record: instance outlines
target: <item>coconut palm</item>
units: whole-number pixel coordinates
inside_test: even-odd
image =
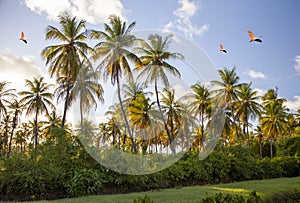
[[[131,100],[128,108],[128,112],[131,125],[136,127],[136,132],[141,135],[141,139],[143,144],[143,153],[145,153],[147,149],[148,145],[147,142],[149,143],[152,138],[153,133],[152,135],[151,131],[155,125],[156,119],[155,111],[153,108],[154,102],[151,102],[149,98],[148,98],[142,93],[138,93],[135,99]]]
[[[65,13],[64,15],[60,15],[59,18],[60,29],[52,26],[48,26],[46,32],[46,40],[54,39],[60,42],[60,44],[48,46],[42,50],[41,54],[46,60],[46,65],[50,65],[48,70],[51,76],[57,76],[57,82],[65,85],[66,91],[63,115],[62,122],[62,127],[64,127],[66,118],[67,109],[71,103],[69,96],[71,87],[75,81],[77,75],[79,71],[80,58],[88,61],[87,52],[93,50],[84,42],[87,38],[87,34],[85,29],[85,21],[83,20],[78,21],[76,17],[72,17]]]
[[[238,83],[240,78],[239,77],[236,73],[236,67],[234,67],[234,68],[230,70],[226,68],[223,69],[218,71],[221,77],[221,81],[213,81],[214,84],[220,87],[220,88],[212,92],[214,93],[225,98],[225,102],[227,103],[227,107],[231,113],[233,125],[235,126],[235,131],[236,137],[239,137],[238,131],[237,118],[238,118],[236,114],[235,113],[235,107],[234,105],[238,98],[237,97],[237,92],[238,88],[243,84]]]
[[[109,24],[104,24],[105,31],[97,31],[95,30],[91,31],[92,35],[92,39],[100,39],[104,38],[105,39],[94,46],[95,54],[94,59],[102,59],[102,60],[98,67],[103,74],[105,80],[110,78],[112,86],[113,85],[117,84],[118,99],[120,104],[121,110],[125,124],[129,134],[133,150],[136,152],[136,149],[133,138],[127,118],[125,112],[121,96],[120,79],[121,81],[122,76],[128,76],[128,79],[131,80],[132,76],[131,68],[128,61],[132,61],[134,63],[139,63],[139,59],[130,49],[134,47],[139,41],[131,32],[136,23],[132,22],[127,28],[126,23],[127,22],[123,22],[118,16],[112,15],[109,18]]]
[[[210,93],[206,87],[202,84],[198,82],[197,83],[191,86],[191,89],[194,91],[192,92],[183,97],[188,100],[189,105],[189,109],[192,114],[196,119],[199,115],[199,120],[201,124],[199,129],[198,127],[197,130],[197,134],[201,133],[200,134],[200,138],[201,137],[200,141],[201,146],[203,146],[204,140],[204,128],[205,130],[204,123],[205,119],[206,119],[210,116],[211,106],[211,102]]]
[[[80,69],[77,75],[75,82],[72,86],[70,90],[70,94],[69,96],[70,100],[74,101],[75,102],[79,97],[80,118],[80,122],[82,127],[83,121],[83,114],[86,112],[93,106],[97,109],[97,102],[99,101],[104,102],[103,93],[103,89],[101,85],[98,81],[99,76],[98,73],[93,70],[89,63],[82,62],[80,66]],[[63,86],[59,86],[56,90],[59,96],[63,95],[65,92],[64,84]]]
[[[29,90],[20,92],[19,93],[22,97],[20,101],[22,103],[23,103],[26,109],[26,116],[30,115],[35,114],[34,123],[34,145],[37,146],[38,144],[38,116],[42,114],[43,115],[49,115],[48,108],[54,109],[55,107],[51,101],[53,98],[53,94],[49,91],[52,86],[53,85],[45,83],[43,77],[39,77],[41,78],[34,78],[33,81],[26,79],[26,88],[27,86]]]
[[[56,129],[61,127],[62,117],[59,115],[57,113],[54,109],[50,114],[46,115],[46,118],[47,120],[41,122],[43,126],[42,131],[43,129],[43,133],[46,138],[54,136],[53,135],[52,130]]]
[[[19,116],[21,114],[24,107],[24,104],[15,99],[11,100],[13,101],[8,101],[8,108],[12,110],[13,119],[12,120],[12,127],[9,142],[8,148],[8,152],[7,156],[9,157],[11,153],[11,148],[14,132],[18,124]]]
[[[285,133],[286,133],[286,129],[288,125],[287,118],[287,114],[286,110],[287,110],[283,104],[282,99],[276,99],[272,102],[270,102],[265,105],[263,109],[263,114],[260,119],[261,121],[261,125],[262,131],[265,135],[269,137],[270,141],[270,153],[271,159],[273,156],[273,152],[272,147],[273,143],[273,139],[275,139],[279,136]]]
[[[5,82],[0,82],[0,122],[1,120],[2,115],[3,117],[3,113],[6,113],[6,107],[4,103],[4,102],[9,100],[10,98],[14,98],[17,96],[14,93],[15,89],[7,89],[7,87],[9,84],[10,83],[3,81]]]
[[[7,153],[8,143],[9,132],[10,132],[12,120],[12,115],[7,112],[7,113],[4,114],[3,118],[0,123],[1,129],[0,133],[1,138],[0,143],[0,154],[5,155]]]
[[[181,126],[180,127],[181,122],[182,110],[181,104],[175,97],[175,89],[169,90],[165,88],[162,93],[161,96],[162,109],[165,113],[166,111],[167,119],[167,124],[170,128],[171,143],[175,138],[175,132],[177,134]],[[176,149],[171,147],[171,150],[175,150]],[[172,152],[175,153],[175,151]]]
[[[238,100],[236,104],[236,115],[239,115],[241,119],[243,122],[243,130],[247,137],[247,140],[249,151],[250,154],[250,148],[249,127],[249,118],[254,119],[261,114],[261,106],[258,102],[259,96],[257,96],[257,91],[255,91],[251,88],[252,83],[247,84],[239,85],[237,93]]]
[[[177,68],[170,64],[167,60],[174,59],[182,59],[184,58],[182,54],[178,53],[168,52],[168,46],[171,41],[172,34],[165,37],[164,38],[158,34],[153,34],[148,37],[149,43],[143,41],[142,46],[137,48],[137,52],[141,53],[140,59],[141,59],[143,66],[137,68],[138,71],[140,71],[138,79],[144,79],[147,86],[151,83],[154,83],[155,92],[156,96],[156,100],[164,125],[165,129],[167,133],[170,145],[172,146],[172,140],[171,135],[167,126],[167,124],[164,118],[160,103],[158,86],[160,81],[162,81],[164,87],[167,88],[169,87],[168,73],[178,77],[182,76],[181,75]]]

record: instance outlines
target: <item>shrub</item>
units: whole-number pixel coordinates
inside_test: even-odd
[[[85,168],[76,170],[75,169],[74,176],[66,183],[67,191],[71,196],[79,196],[84,195],[93,194],[100,191],[104,186],[104,183],[106,183],[106,181],[103,174],[100,172],[96,170],[92,169],[86,169]]]

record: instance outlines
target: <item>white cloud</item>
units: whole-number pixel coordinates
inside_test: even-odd
[[[196,1],[182,0],[177,0],[180,5],[180,7],[176,9],[173,13],[173,14],[176,18],[175,20],[171,21],[165,25],[164,30],[166,31],[170,31],[173,29],[175,29],[182,32],[188,37],[191,39],[195,35],[199,36],[200,35],[201,35],[208,30],[209,26],[208,24],[205,24],[201,26],[200,27],[192,23],[191,18],[196,14],[198,9],[199,9],[199,4],[196,4]]]
[[[260,72],[257,72],[253,70],[248,70],[244,73],[246,74],[252,78],[257,79],[265,79],[266,78],[264,74]]]
[[[297,73],[300,74],[300,56],[296,56],[295,59],[296,64],[295,65],[294,67]]]
[[[108,15],[114,14],[123,18],[123,14],[124,10],[123,5],[120,0],[51,0],[53,1],[47,0],[23,0],[23,2],[30,10],[35,12],[39,14],[45,13],[48,19],[53,21],[57,20],[57,16],[64,12],[68,12],[70,15],[78,17],[80,19],[84,19],[88,22],[94,24],[101,23],[107,21]]]
[[[24,88],[25,83],[25,79],[30,79],[30,80],[34,77],[44,76],[46,80],[47,79],[50,78],[43,74],[41,70],[35,62],[35,58],[32,56],[24,56],[22,57],[16,56],[9,52],[0,52],[0,71],[1,73],[0,77],[0,81],[4,81],[12,83],[11,84],[11,88],[16,88],[14,89],[20,90]]]
[[[300,108],[300,96],[295,95],[293,98],[295,99],[291,101],[289,100],[287,100],[286,104],[287,108],[291,109],[289,110],[297,111],[298,108]]]

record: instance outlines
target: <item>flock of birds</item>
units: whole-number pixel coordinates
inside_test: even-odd
[[[247,30],[248,34],[249,34],[250,40],[249,42],[254,42],[254,41],[262,43],[262,40],[259,38],[254,36],[254,34],[249,30]],[[21,40],[26,44],[27,44],[27,40],[26,40],[24,32],[21,32],[21,35],[20,40]],[[220,44],[220,51],[225,52],[223,53],[227,53],[226,49],[224,48],[222,44]]]
[[[262,40],[260,38],[253,36],[255,35],[251,32],[253,31],[247,30],[248,34],[249,34],[250,40],[249,42],[254,42],[254,41],[262,43]],[[226,49],[224,48],[222,44],[220,44],[220,51],[226,53],[227,53]]]

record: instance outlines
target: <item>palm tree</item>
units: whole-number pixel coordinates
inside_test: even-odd
[[[260,119],[261,121],[261,125],[262,131],[265,135],[269,136],[270,142],[270,153],[271,159],[273,156],[272,144],[273,139],[275,139],[280,135],[287,132],[286,131],[286,127],[288,126],[287,117],[287,110],[285,106],[282,104],[286,101],[284,100],[286,99],[278,98],[277,90],[271,89],[266,92],[264,96],[262,97],[264,106],[263,110],[263,114]]]
[[[76,101],[77,98],[79,98],[80,116],[80,120],[81,126],[82,128],[83,120],[83,114],[89,110],[91,106],[95,106],[96,109],[98,100],[102,102],[104,102],[103,94],[103,90],[102,86],[98,82],[98,73],[93,70],[89,63],[82,62],[80,66],[80,69],[77,75],[75,82],[72,86],[69,97],[71,101]],[[62,95],[66,92],[65,91],[64,85],[57,87],[56,92],[58,92],[58,95]]]
[[[165,129],[167,133],[170,145],[172,146],[172,140],[171,135],[168,129],[167,124],[164,118],[159,99],[158,83],[161,80],[166,89],[169,87],[168,75],[166,74],[169,73],[177,77],[181,76],[180,72],[173,66],[166,61],[173,59],[183,59],[184,57],[179,53],[173,53],[168,51],[168,46],[170,42],[172,35],[168,35],[163,40],[163,37],[157,34],[148,36],[149,43],[143,42],[141,47],[137,47],[137,51],[143,55],[140,56],[143,66],[136,68],[141,71],[137,79],[144,79],[143,77],[145,76],[145,85],[148,85],[150,83],[154,83],[155,92],[156,96],[156,100],[164,125]]]
[[[171,139],[172,143],[175,137],[175,130],[177,134],[179,130],[181,126],[180,127],[181,121],[182,111],[181,103],[177,100],[175,98],[175,89],[169,90],[165,88],[163,91],[161,100],[162,104],[162,109],[167,115],[167,125],[170,126],[170,131]],[[171,147],[172,151],[176,149]],[[175,153],[175,151],[172,152]]]
[[[193,91],[193,93],[190,93],[183,97],[188,100],[189,105],[189,109],[195,118],[199,117],[201,124],[200,128],[197,128],[197,134],[201,133],[200,134],[201,138],[200,143],[202,147],[204,143],[204,120],[210,116],[211,106],[211,102],[210,93],[206,87],[202,84],[198,82],[197,83],[191,86],[191,88]]]
[[[80,58],[81,59],[88,61],[87,52],[93,50],[84,42],[87,38],[87,33],[81,30],[85,29],[85,21],[83,20],[77,21],[76,17],[70,17],[67,13],[64,15],[60,15],[59,18],[60,29],[56,28],[52,26],[48,26],[46,32],[46,40],[50,40],[52,39],[57,40],[61,42],[60,44],[48,46],[42,50],[41,54],[46,60],[46,65],[50,65],[48,70],[52,77],[56,74],[58,83],[64,84],[66,88],[66,92],[63,115],[62,122],[62,127],[64,127],[66,118],[67,109],[71,103],[69,96],[71,87],[75,81],[77,75],[79,71]]]
[[[262,147],[263,133],[261,128],[262,127],[258,125],[255,130],[255,134],[253,135],[256,135],[258,140],[259,146],[260,157],[262,160],[263,155],[262,154]]]
[[[259,97],[257,95],[257,91],[253,91],[251,87],[252,83],[248,84],[239,85],[237,93],[238,100],[236,104],[236,115],[239,115],[244,124],[243,129],[244,133],[246,133],[249,152],[250,154],[250,148],[249,127],[249,118],[254,119],[261,114],[261,106],[258,102]]]
[[[8,145],[8,140],[9,132],[11,128],[11,124],[12,122],[11,118],[11,114],[7,113],[5,113],[2,120],[1,121],[1,132],[0,149],[0,153],[2,150],[2,155],[5,155],[7,151]]]
[[[18,124],[19,116],[22,112],[22,110],[24,107],[24,105],[20,102],[18,100],[14,99],[15,100],[10,101],[8,107],[9,109],[13,110],[12,112],[13,116],[12,123],[12,127],[10,137],[8,148],[8,152],[7,156],[9,157],[11,153],[11,148],[14,132],[14,131]]]
[[[236,137],[239,137],[238,133],[237,116],[234,112],[235,112],[235,109],[234,102],[237,101],[237,91],[240,85],[243,85],[238,83],[240,78],[239,77],[236,73],[236,67],[235,67],[231,70],[230,70],[226,68],[223,69],[218,71],[221,77],[221,81],[214,81],[212,82],[221,88],[212,92],[215,93],[224,97],[227,104],[227,108],[231,111],[232,121],[235,128]]]
[[[53,110],[50,114],[46,115],[46,121],[43,121],[41,122],[43,126],[43,133],[46,138],[48,137],[52,137],[53,135],[52,130],[56,129],[61,127],[62,120],[61,116],[57,114],[55,110]]]
[[[48,90],[53,86],[44,82],[44,77],[39,77],[41,78],[34,78],[33,81],[26,79],[26,86],[27,86],[29,90],[20,92],[19,93],[22,97],[20,101],[22,103],[23,103],[27,110],[26,111],[26,115],[28,116],[32,114],[35,114],[34,125],[34,143],[36,147],[38,144],[38,115],[44,114],[45,115],[49,115],[48,108],[54,109],[55,108],[51,101],[53,97],[53,94]]]
[[[128,110],[129,117],[130,121],[131,124],[136,127],[137,132],[139,132],[142,136],[141,138],[143,145],[142,149],[144,154],[147,150],[148,145],[147,142],[150,142],[152,133],[150,132],[155,125],[154,121],[156,121],[155,118],[156,117],[155,112],[153,108],[154,102],[151,102],[149,98],[148,98],[142,93],[138,93],[135,99],[131,100],[130,103]]]
[[[125,112],[121,96],[120,80],[123,75],[129,76],[129,79],[132,79],[132,74],[130,66],[129,61],[136,63],[140,62],[139,58],[132,52],[131,53],[130,48],[134,47],[139,41],[135,36],[131,34],[131,31],[136,24],[137,23],[133,22],[126,28],[126,22],[122,22],[120,18],[114,15],[109,17],[109,21],[110,25],[105,23],[104,26],[105,31],[92,31],[92,39],[99,39],[104,38],[104,40],[95,45],[94,49],[96,53],[94,57],[96,59],[103,58],[102,62],[98,66],[103,73],[105,79],[110,78],[112,86],[113,85],[117,84],[118,99],[121,106],[121,109],[124,121],[130,137],[133,150],[136,152],[136,148],[134,142],[133,137],[131,133],[130,128]]]
[[[1,122],[1,118],[3,114],[3,112],[6,113],[6,108],[4,104],[5,101],[8,101],[8,99],[13,98],[17,96],[13,93],[16,90],[14,89],[7,89],[7,85],[10,83],[3,81],[5,82],[0,82],[0,120]],[[6,97],[7,99],[5,99]]]

